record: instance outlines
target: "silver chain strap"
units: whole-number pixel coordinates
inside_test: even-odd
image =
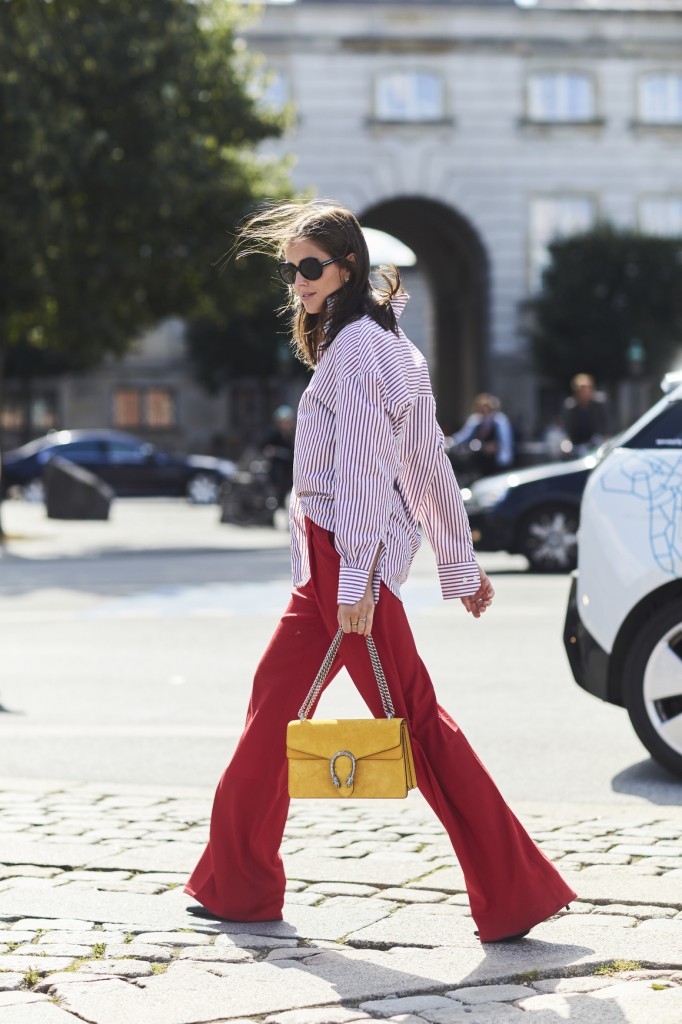
[[[325,657],[314,681],[298,713],[298,717],[301,721],[305,721],[322,689],[337,653],[344,635],[343,629],[339,628]],[[385,716],[390,719],[396,715],[386,680],[372,636],[368,634],[365,638],[378,687]]]

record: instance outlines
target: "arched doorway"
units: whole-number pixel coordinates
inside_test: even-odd
[[[466,219],[450,207],[432,200],[406,196],[384,201],[367,209],[361,216],[362,225],[386,232],[399,239],[415,253],[418,266],[426,280],[432,301],[435,339],[435,364],[433,382],[440,422],[448,430],[460,425],[469,412],[473,395],[487,386],[488,370],[489,272],[487,255],[478,233]]]

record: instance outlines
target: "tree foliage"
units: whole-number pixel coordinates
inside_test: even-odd
[[[219,275],[214,264],[229,245],[232,226],[263,196],[288,195],[285,168],[257,158],[255,145],[282,129],[278,118],[263,112],[247,87],[249,70],[233,34],[241,5],[209,0],[4,0],[0,5],[0,367],[10,345],[21,347],[25,360],[33,349],[43,350],[82,368],[94,364],[106,352],[122,352],[133,333],[162,317],[177,314],[241,330],[245,320],[272,308],[270,274],[260,265]],[[261,333],[275,349],[276,324],[272,317]]]
[[[602,226],[590,232],[555,241],[550,247],[551,261],[543,276],[541,293],[532,304],[534,316],[532,340],[538,370],[564,385],[576,372],[592,373],[601,383],[613,383],[628,376],[633,344],[643,349],[644,373],[659,374],[666,371],[682,346],[682,240],[649,236]]]

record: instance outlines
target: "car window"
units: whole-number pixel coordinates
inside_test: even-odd
[[[672,402],[654,419],[644,426],[642,430],[627,442],[627,448],[648,449],[682,449],[682,400],[677,400]]]
[[[60,445],[53,453],[75,463],[91,463],[101,461],[103,456],[103,446],[101,442],[93,441],[78,441]]]
[[[145,443],[120,441],[110,441],[107,446],[107,460],[111,463],[139,464],[147,461],[152,449],[150,445]]]

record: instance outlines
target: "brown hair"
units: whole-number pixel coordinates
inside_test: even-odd
[[[292,345],[298,357],[307,365],[313,367],[317,364],[320,352],[329,347],[343,327],[367,314],[380,326],[397,334],[397,321],[390,300],[402,290],[399,273],[396,267],[381,267],[379,272],[385,284],[383,289],[375,290],[370,281],[371,266],[367,245],[358,220],[350,210],[329,200],[314,200],[302,202],[267,204],[239,226],[233,252],[238,258],[256,253],[266,254],[281,260],[287,247],[294,242],[312,240],[331,257],[343,257],[338,261],[348,275],[348,281],[328,299],[318,314],[307,314],[292,286],[281,312],[291,312]]]

